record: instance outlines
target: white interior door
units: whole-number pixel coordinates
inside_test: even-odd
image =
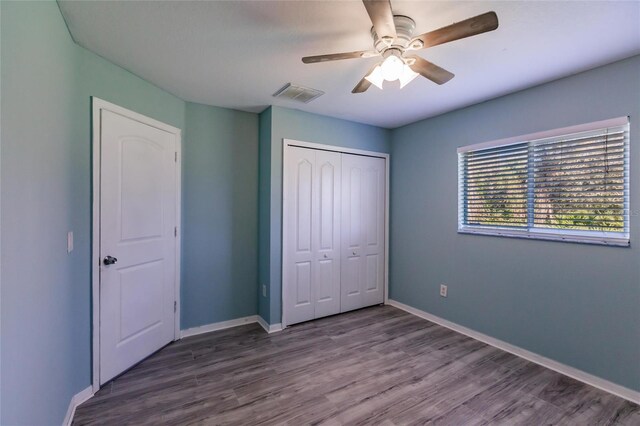
[[[341,167],[340,154],[336,153],[295,147],[287,147],[283,193],[283,221],[285,228],[283,244],[283,264],[284,274],[283,289],[285,316],[288,325],[340,312],[340,205]]]
[[[100,385],[106,382],[170,342],[174,339],[176,247],[175,229],[176,223],[176,138],[173,134],[107,110],[101,110],[100,230],[100,319]]]
[[[385,220],[385,160],[381,158],[342,154],[342,224],[341,241],[342,245],[341,296],[341,312],[347,311],[384,302],[384,279],[385,257],[384,232]]]

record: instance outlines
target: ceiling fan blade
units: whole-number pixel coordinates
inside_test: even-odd
[[[371,85],[372,83],[368,80],[365,78],[370,75],[373,71],[379,64],[377,64],[372,67],[358,83],[351,92],[355,94],[358,93],[362,93],[366,91]]]
[[[434,82],[441,85],[447,82],[453,78],[454,74],[418,56],[414,55],[412,56],[407,56],[408,59],[414,59],[415,61],[410,67],[413,71]]]
[[[331,54],[312,56],[303,57],[302,62],[306,64],[324,62],[338,60],[357,58],[367,58],[380,55],[378,54],[380,53],[371,51],[353,51],[355,52],[350,52]]]
[[[389,45],[396,37],[396,30],[390,0],[363,0],[364,5],[370,18],[374,28],[379,38],[389,40]]]
[[[422,48],[426,48],[457,40],[468,37],[495,30],[498,26],[498,19],[496,13],[491,11],[433,31],[415,37],[412,41],[420,40],[423,44]]]

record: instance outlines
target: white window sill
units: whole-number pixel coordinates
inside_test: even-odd
[[[542,229],[533,231],[501,228],[469,227],[462,227],[458,229],[458,233],[465,234],[472,234],[493,236],[532,239],[578,243],[625,247],[630,247],[629,235],[615,235],[614,233],[583,231],[575,231],[573,232],[564,230],[561,232],[554,230],[546,230]]]

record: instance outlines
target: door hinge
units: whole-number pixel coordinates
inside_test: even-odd
[[[174,313],[178,312],[177,311],[177,301],[174,301]]]
[[[174,227],[174,237],[177,237],[177,227]]]
[[[178,155],[177,151],[174,153],[175,155],[174,157],[176,164],[178,159]]]

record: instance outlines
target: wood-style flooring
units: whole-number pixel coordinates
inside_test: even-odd
[[[268,334],[255,324],[185,338],[168,346],[105,386],[93,397],[77,408],[73,424],[154,425],[176,424],[232,425],[283,424],[295,425],[318,424],[408,425],[413,424],[471,425],[640,425],[640,407],[622,399],[392,307],[369,308],[290,327],[280,333]]]

